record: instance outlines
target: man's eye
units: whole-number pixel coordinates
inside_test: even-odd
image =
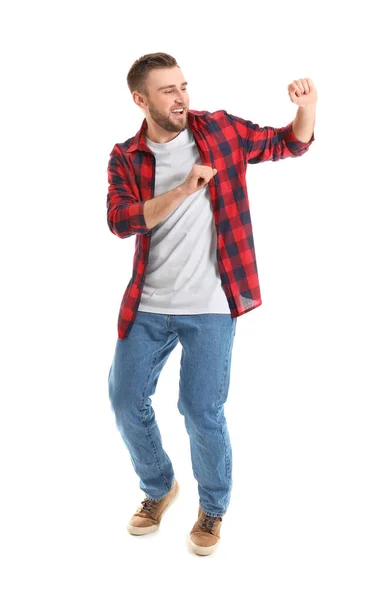
[[[170,91],[166,91],[165,93],[171,93],[175,90],[168,90]],[[186,89],[182,89],[183,92],[186,92],[188,90]]]

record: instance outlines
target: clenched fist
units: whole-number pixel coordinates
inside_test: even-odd
[[[304,79],[295,80],[290,84],[288,86],[288,94],[292,102],[303,108],[308,105],[315,105],[317,102],[317,91],[314,84],[310,78],[302,78]]]
[[[195,164],[191,170],[188,176],[182,185],[183,188],[189,196],[204,187],[217,172],[217,169],[204,165]]]

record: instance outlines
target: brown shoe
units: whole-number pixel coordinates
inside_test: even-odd
[[[139,506],[127,525],[127,528],[130,533],[134,535],[141,535],[150,533],[156,530],[159,526],[164,513],[177,497],[179,492],[179,487],[178,482],[175,480],[172,488],[164,497],[159,500],[153,500],[146,497]]]
[[[220,541],[220,530],[222,522],[222,517],[213,517],[206,514],[200,506],[198,512],[198,519],[194,525],[190,533],[189,540],[190,547],[193,552],[200,555],[208,555],[215,551]]]

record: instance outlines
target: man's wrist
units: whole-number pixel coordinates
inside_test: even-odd
[[[176,188],[180,196],[186,197],[189,195],[190,195],[187,187],[185,183],[182,184]]]

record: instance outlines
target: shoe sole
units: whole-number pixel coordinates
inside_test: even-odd
[[[139,527],[131,525],[128,522],[127,527],[128,532],[133,535],[143,535],[151,533],[155,531],[159,528],[160,524],[154,524],[150,526],[144,527]],[[163,510],[161,514],[161,520],[166,511],[173,503],[177,499],[179,492],[179,485],[177,481],[177,491],[176,493],[167,505]]]
[[[218,546],[220,542],[220,540],[219,540],[214,544],[211,546],[200,546],[196,544],[189,537],[189,544],[191,549],[195,554],[202,555],[207,555],[211,554],[215,551]]]

